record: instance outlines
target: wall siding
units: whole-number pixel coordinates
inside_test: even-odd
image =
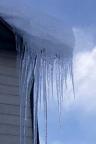
[[[4,50],[0,51],[0,143],[3,144],[19,144],[20,134],[20,106],[19,89],[19,80],[16,68],[16,54],[12,52],[12,53]],[[32,137],[31,128],[30,110],[30,108],[29,107],[28,114],[28,124],[27,141],[28,139],[27,144],[32,144],[31,135]]]

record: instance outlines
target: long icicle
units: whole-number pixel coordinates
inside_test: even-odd
[[[65,86],[66,84],[68,74],[70,74],[72,79],[73,91],[74,93],[74,85],[73,74],[72,59],[70,59],[66,60],[61,57],[50,58],[50,56],[48,57],[44,51],[42,54],[36,52],[34,57],[34,53],[31,52],[30,47],[26,45],[26,49],[24,52],[23,50],[21,51],[19,50],[20,55],[21,53],[20,60],[20,95],[21,99],[20,110],[20,144],[24,144],[28,143],[26,141],[27,118],[27,114],[28,100],[28,96],[31,90],[32,89],[28,87],[32,87],[34,80],[34,92],[33,99],[34,97],[33,104],[34,102],[33,120],[34,118],[33,123],[33,144],[37,144],[37,133],[38,125],[37,127],[38,111],[38,106],[39,96],[41,95],[43,98],[44,109],[45,119],[46,136],[45,143],[47,144],[47,102],[48,98],[47,97],[50,93],[49,91],[51,90],[52,97],[54,94],[54,82],[57,90],[56,94],[57,96],[57,97],[59,112],[60,116],[61,114],[61,105],[63,97],[63,83],[65,78]],[[48,82],[51,87],[51,89],[48,85]],[[43,95],[39,94],[40,90],[42,94]],[[30,68],[30,64],[32,68],[31,70]],[[25,44],[22,42],[24,47]],[[55,82],[54,79],[54,78],[56,78]],[[64,78],[61,77],[65,76],[64,77]],[[64,73],[63,71],[64,69]]]

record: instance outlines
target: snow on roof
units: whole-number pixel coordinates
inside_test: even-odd
[[[30,5],[30,7],[24,6],[24,1],[23,1],[20,3],[15,0],[13,1],[9,0],[11,1],[6,2],[6,0],[1,0],[0,3],[0,11],[1,15],[11,26],[15,27],[15,30],[19,29],[18,30],[18,32],[25,37],[28,36],[27,39],[28,41],[28,38],[31,39],[31,36],[40,40],[38,42],[39,44],[39,46],[44,47],[46,46],[47,51],[49,52],[49,48],[52,52],[55,51],[60,52],[60,51],[65,53],[69,48],[71,54],[73,52],[74,44],[74,36],[72,28],[68,26],[63,22],[53,17],[39,11],[33,10]],[[53,43],[55,44],[53,47]],[[52,47],[51,45],[52,43]],[[64,47],[63,45],[64,43]],[[65,47],[66,45],[66,49]],[[37,41],[36,42],[37,44]],[[51,44],[48,44],[49,43]]]
[[[25,108],[24,109],[23,104],[19,105],[21,106],[21,111],[24,112],[25,110],[25,114],[24,118],[27,119],[26,113],[27,109],[27,103],[28,91],[33,77],[33,75],[35,80],[34,87],[34,102],[36,101],[34,109],[34,132],[35,136],[34,139],[34,143],[36,144],[36,136],[37,128],[36,130],[37,122],[38,100],[42,92],[42,97],[44,100],[44,106],[46,114],[47,115],[47,96],[48,98],[50,91],[52,96],[53,95],[57,95],[57,99],[59,98],[61,104],[61,101],[64,89],[63,84],[65,84],[66,86],[67,74],[71,75],[71,78],[73,86],[73,92],[74,90],[73,76],[72,65],[73,52],[74,44],[74,36],[72,28],[68,26],[63,22],[60,21],[53,17],[35,10],[35,12],[32,8],[31,4],[29,4],[30,0],[25,0],[21,1],[15,0],[0,0],[0,13],[2,18],[9,24],[13,27],[13,30],[16,35],[17,41],[17,49],[19,49],[18,47],[18,43],[19,41],[19,46],[22,50],[23,45],[21,44],[17,34],[18,33],[22,36],[25,49],[26,50],[22,52],[23,58],[21,57],[20,62],[21,66],[21,70],[20,77],[21,75],[20,86],[20,95],[22,99],[22,101],[24,101]],[[25,134],[26,125],[23,126],[23,122],[22,115],[21,113],[21,122],[20,127],[21,131],[21,144],[24,143],[24,139],[26,138],[26,132]],[[46,144],[47,142],[47,116],[46,117]],[[22,137],[23,132],[25,137]],[[29,5],[24,4],[26,3]],[[35,63],[35,68],[34,66]]]

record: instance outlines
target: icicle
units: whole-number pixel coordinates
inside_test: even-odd
[[[74,81],[73,68],[73,62],[71,60],[70,67],[70,73],[72,85],[74,98],[75,100],[75,90]]]
[[[43,98],[44,108],[45,122],[45,144],[47,144],[47,99],[46,86],[46,60],[44,60],[43,65]]]
[[[37,144],[37,129],[38,115],[38,105],[39,95],[38,91],[39,93],[38,89],[39,91],[39,81],[40,83],[39,76],[39,71],[40,63],[40,59],[38,56],[36,59],[36,64],[34,73],[35,79],[34,92],[34,144]]]
[[[54,96],[54,92],[57,97],[58,105],[59,116],[59,120],[60,120],[61,114],[62,100],[63,102],[64,93],[63,95],[64,89],[64,85],[67,89],[67,78],[69,74],[71,77],[73,88],[73,93],[74,91],[74,85],[73,74],[72,59],[72,55],[69,55],[71,56],[67,58],[60,55],[60,52],[58,55],[54,53],[54,55],[49,55],[49,52],[48,55],[46,49],[41,51],[39,49],[35,51],[35,48],[29,48],[32,46],[25,44],[24,38],[23,41],[21,41],[20,40],[17,35],[17,48],[19,52],[20,66],[20,71],[19,69],[20,77],[20,95],[21,99],[20,108],[20,144],[27,144],[26,138],[27,134],[27,113],[28,101],[30,93],[32,86],[33,80],[34,82],[34,110],[33,115],[34,119],[34,123],[32,136],[33,144],[37,144],[37,129],[38,113],[38,109],[39,101],[41,104],[43,99],[44,110],[45,124],[45,143],[47,144],[47,107],[48,99],[49,95]],[[22,42],[22,44],[20,43],[21,42]],[[55,85],[55,89],[54,87]]]
[[[23,61],[23,52],[25,51],[22,51],[24,45],[23,44],[21,37],[17,34],[15,34],[16,42],[17,56],[18,54],[17,61],[18,59],[17,63],[18,61],[19,73],[19,87],[20,101],[20,144],[24,143],[24,138],[23,140],[24,136],[24,118],[23,120],[24,114],[24,100],[22,96],[22,87],[25,85],[21,85],[24,83],[22,83],[23,75],[23,64],[25,64],[21,61]]]
[[[27,134],[26,131],[27,133],[27,115],[28,99],[28,93],[29,95],[28,91],[29,83],[31,79],[30,68],[31,67],[30,64],[31,60],[30,60],[27,46],[23,43],[23,41],[19,35],[16,35],[16,47],[18,51],[18,56],[19,72],[19,82],[20,88],[19,86],[20,100],[20,144],[26,144],[27,142],[26,138]]]

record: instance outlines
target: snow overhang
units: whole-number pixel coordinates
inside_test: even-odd
[[[60,56],[65,57],[65,55],[69,57],[72,57],[73,53],[73,51],[75,40],[73,31],[71,27],[69,27],[63,22],[53,17],[47,15],[34,13],[34,11],[31,16],[31,17],[27,15],[23,16],[22,16],[17,13],[12,13],[7,14],[3,12],[1,15],[3,18],[13,29],[14,34],[17,33],[21,35],[26,43],[29,45],[32,45],[33,43],[36,52],[40,51],[45,49],[45,50],[49,57],[51,55],[56,56],[56,55]]]

